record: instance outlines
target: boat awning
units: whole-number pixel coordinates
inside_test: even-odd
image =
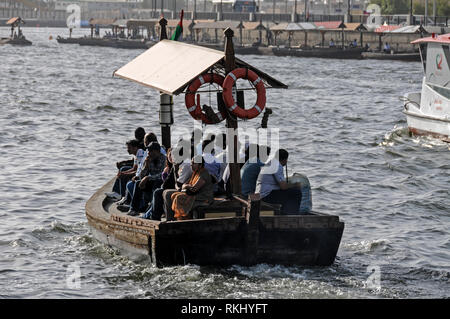
[[[96,25],[104,27],[108,27],[113,25],[113,23],[117,20],[115,19],[97,19],[93,18],[89,20],[89,24],[92,26]]]
[[[20,17],[14,17],[10,19],[5,23],[8,25],[18,25],[20,23],[25,23],[25,21]]]
[[[425,43],[437,43],[450,44],[450,33],[442,35],[437,35],[434,37],[430,37],[422,38],[415,40],[411,42],[412,44]]]
[[[153,28],[158,22],[158,20],[156,19],[141,20],[133,19],[129,19],[127,22],[127,28],[135,28],[140,27]]]
[[[126,28],[127,26],[127,24],[128,20],[126,19],[118,19],[120,20],[116,20],[112,25],[116,27],[122,28]]]
[[[224,52],[176,41],[166,40],[162,40],[121,68],[114,72],[115,76],[130,80],[163,92],[167,94],[176,95],[180,94],[192,80],[213,67],[217,70],[224,72]],[[266,85],[275,88],[288,88],[286,85],[244,62],[236,58],[236,65],[239,67],[246,67],[257,73],[263,80]]]
[[[231,28],[232,30],[236,30],[242,27],[243,27],[242,23],[238,21],[214,21],[210,22],[199,22],[194,25],[193,29],[215,29],[224,30],[227,28]]]

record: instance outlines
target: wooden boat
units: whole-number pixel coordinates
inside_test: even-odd
[[[0,41],[0,45],[4,44],[17,45],[25,46],[32,45],[32,42],[24,38],[1,38]]]
[[[216,199],[214,204],[196,212],[204,218],[181,221],[154,221],[126,215],[118,210],[112,200],[106,197],[104,193],[111,190],[114,178],[96,192],[86,203],[86,214],[91,231],[95,238],[106,244],[119,248],[122,253],[135,260],[147,261],[157,266],[184,264],[189,263],[203,265],[220,265],[265,263],[291,265],[319,265],[326,266],[333,263],[339,246],[345,223],[339,221],[339,217],[314,212],[307,215],[291,216],[274,215],[278,208],[268,204],[237,199],[233,200]],[[252,218],[258,208],[259,204],[261,208],[258,218]]]
[[[419,52],[401,53],[396,53],[374,52],[363,52],[362,54],[362,58],[367,59],[389,60],[396,60],[414,62],[419,62],[421,61],[420,54]]]
[[[22,33],[20,26],[21,24],[25,24],[25,21],[20,17],[15,17],[10,19],[5,23],[10,26],[11,26],[11,33],[10,37],[6,38],[1,38],[0,41],[0,45],[4,44],[17,45],[25,46],[32,45],[32,42],[26,39],[24,35]],[[16,26],[18,29],[18,34],[15,34],[14,30],[15,30]]]
[[[58,35],[56,40],[57,40],[58,43],[69,44],[79,44],[80,39],[83,39],[81,38],[74,38],[68,37],[70,38],[64,38]]]
[[[304,215],[279,215],[280,207],[262,202],[257,194],[250,195],[248,199],[234,194],[230,199],[217,198],[210,204],[196,208],[192,213],[194,219],[173,221],[155,221],[129,216],[118,211],[116,204],[104,194],[112,189],[114,178],[101,188],[86,202],[86,216],[93,235],[103,243],[119,248],[123,253],[135,259],[148,261],[157,266],[174,265],[190,263],[202,265],[229,265],[233,264],[248,265],[263,263],[291,265],[314,265],[327,266],[334,262],[345,226],[338,217],[314,212]],[[191,81],[209,69],[228,72],[236,67],[249,69],[256,73],[267,87],[278,88],[288,88],[284,84],[252,66],[235,57],[232,43],[233,31],[229,29],[225,30],[226,39],[225,52],[217,51],[176,41],[167,40],[164,17],[160,22],[162,40],[114,73],[116,76],[152,87],[161,93],[160,119],[162,132],[162,143],[166,148],[170,146],[170,127],[173,117],[170,113],[172,109],[170,95],[182,93]],[[238,163],[230,163],[230,178],[233,193],[239,195],[241,183]],[[232,122],[227,115],[227,127],[237,128],[237,121]],[[236,146],[237,139],[227,137],[227,141],[232,145]],[[165,69],[161,67],[166,59],[169,63]],[[167,105],[171,105],[168,112]]]
[[[352,48],[344,48],[346,49],[338,48],[318,47],[301,49],[293,47],[287,48],[276,47],[272,49],[273,54],[277,56],[284,56],[307,57],[323,58],[346,59],[361,59],[361,54],[365,49],[360,47]]]

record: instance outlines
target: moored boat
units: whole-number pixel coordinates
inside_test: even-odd
[[[324,47],[302,48],[298,48],[292,47],[288,48],[276,47],[272,49],[273,54],[277,56],[284,56],[307,57],[324,58],[347,59],[361,59],[361,54],[365,49],[361,47],[347,48],[342,49],[337,47]]]
[[[239,163],[231,161],[229,165],[231,194],[225,197],[218,198],[191,211],[191,220],[169,220],[153,221],[127,215],[118,211],[115,203],[104,194],[111,189],[114,179],[103,186],[86,203],[86,216],[93,235],[102,242],[118,248],[127,255],[148,261],[158,266],[192,263],[202,265],[228,265],[232,264],[249,265],[260,263],[291,265],[315,265],[326,266],[334,263],[344,229],[344,224],[339,217],[315,212],[309,212],[302,215],[280,215],[280,206],[264,203],[258,194],[252,194],[245,198],[240,194],[241,184]],[[187,98],[196,92],[191,92],[191,85],[202,82],[208,84],[206,69],[217,77],[221,74],[229,74],[250,79],[257,89],[259,100],[263,93],[265,101],[265,88],[287,88],[287,86],[263,72],[235,57],[232,38],[234,32],[230,29],[225,30],[226,39],[224,52],[214,50],[167,39],[165,28],[166,23],[162,18],[160,42],[115,72],[116,76],[151,87],[161,92],[160,119],[162,134],[162,143],[166,148],[170,147],[170,126],[173,122],[171,95],[186,93]],[[228,135],[227,140],[228,150],[234,150],[234,157],[237,158],[237,135]],[[237,120],[231,116],[231,111],[221,120],[226,120],[227,126],[237,132]],[[191,114],[197,120],[207,123],[210,119]],[[225,80],[223,86],[232,85]],[[209,73],[210,79],[215,78]],[[224,103],[228,103],[224,96]]]
[[[56,39],[58,43],[69,44],[79,44],[81,38],[74,38],[70,37],[68,38],[64,38],[58,35]]]
[[[388,60],[396,60],[412,62],[419,62],[421,61],[420,54],[419,52],[412,52],[396,53],[374,52],[362,52],[362,58],[367,59]]]
[[[414,44],[419,44],[424,73],[421,92],[408,93],[403,97],[404,105],[403,113],[406,115],[409,131],[416,135],[430,135],[441,139],[450,143],[450,53],[449,49],[450,45],[450,34],[446,34],[437,36],[433,34],[431,37],[423,38],[413,41]]]

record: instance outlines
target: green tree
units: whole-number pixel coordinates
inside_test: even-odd
[[[446,16],[450,16],[450,4],[449,0],[436,0],[436,15],[445,17]],[[420,15],[424,15],[425,11],[425,0],[421,0],[419,1],[414,2],[413,7],[413,13],[416,14]],[[428,14],[430,17],[433,13],[433,0],[429,0],[428,3]]]
[[[379,5],[381,9],[381,14],[384,15],[405,14],[409,13],[409,0],[371,0],[370,3]]]

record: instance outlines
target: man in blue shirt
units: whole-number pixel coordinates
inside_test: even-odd
[[[299,209],[301,201],[302,195],[300,188],[301,187],[300,183],[290,184],[287,183],[283,172],[283,167],[287,165],[289,153],[284,149],[279,149],[275,157],[264,166],[258,176],[255,192],[260,194],[261,200],[269,203],[282,205],[282,215],[296,215],[300,214]]]
[[[265,146],[253,145],[249,145],[248,151],[251,153],[253,149],[256,149],[256,154],[249,154],[249,158],[246,162],[241,169],[242,193],[245,196],[255,193],[257,179],[261,169],[265,165],[261,159],[264,155],[268,156],[270,152],[270,148]]]

